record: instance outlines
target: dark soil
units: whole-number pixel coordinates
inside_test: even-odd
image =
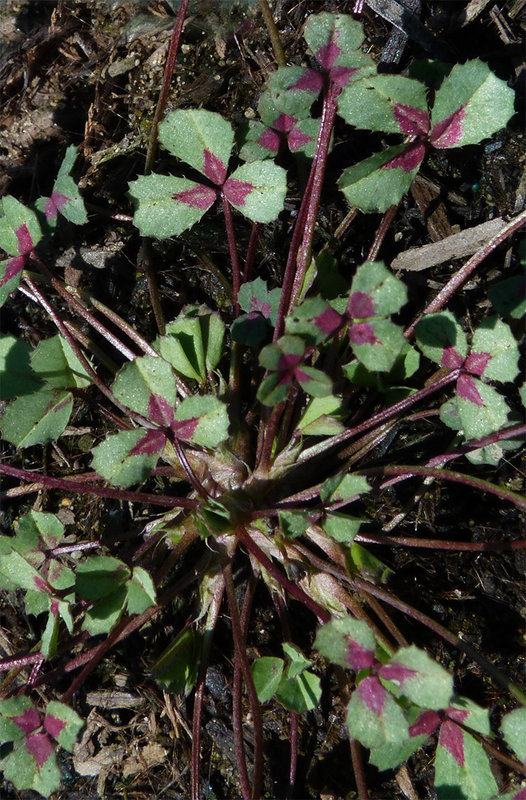
[[[70,284],[80,282],[150,338],[156,333],[145,280],[137,263],[140,238],[130,224],[109,218],[116,212],[132,214],[126,184],[141,174],[170,36],[175,2],[121,2],[117,0],[8,2],[0,7],[0,192],[28,203],[50,191],[67,144],[81,145],[81,189],[90,207],[90,222],[80,230],[61,226],[52,257]],[[480,58],[517,90],[517,114],[506,129],[479,146],[459,149],[427,161],[419,185],[402,204],[379,254],[388,265],[398,253],[495,217],[521,212],[526,198],[521,34],[524,2],[412,2],[423,26],[409,39],[371,9],[381,6],[376,0],[362,14],[371,50],[389,72],[404,69],[412,60],[438,57],[453,61]],[[90,775],[79,778],[67,753],[61,761],[65,784],[52,800],[118,800],[185,800],[189,797],[192,697],[164,694],[149,676],[152,663],[197,608],[187,599],[180,599],[155,626],[148,626],[114,649],[75,702],[78,712],[89,720],[83,759],[92,759]],[[373,552],[391,568],[388,588],[456,633],[461,633],[518,684],[524,676],[525,560],[522,553],[441,553],[429,550],[376,547]],[[257,6],[205,0],[191,9],[167,107],[201,107],[222,113],[237,126],[251,116],[274,58]],[[496,499],[434,484],[415,500],[415,485],[386,494],[375,512],[379,530],[402,511],[406,512],[396,534],[464,541],[494,541],[522,538],[521,519]],[[296,799],[348,800],[357,797],[344,724],[344,709],[335,692],[326,691],[320,708],[300,720]],[[216,632],[208,678],[202,736],[202,800],[223,800],[240,797],[231,730],[231,634],[226,618]],[[223,230],[212,215],[197,234],[154,248],[167,318],[172,318],[186,302],[223,302],[220,284],[200,265],[199,252],[211,252],[217,264],[228,263]],[[6,501],[1,513],[3,526],[28,507],[58,512],[80,535],[102,537],[120,558],[147,519],[143,511],[96,500],[65,500],[47,493],[37,500]],[[428,649],[455,673],[458,692],[492,708],[495,723],[513,704],[474,663],[420,626],[393,611],[393,617],[409,640]],[[286,797],[290,735],[288,714],[278,705],[267,705],[263,711],[266,757],[265,797]],[[431,752],[422,751],[414,761],[409,785],[404,771],[385,773],[366,768],[371,798],[433,798]],[[452,309],[472,327],[487,310],[487,289],[517,262],[515,252],[507,246],[497,249],[470,284],[453,299]],[[320,219],[320,243],[330,235],[346,212],[335,183],[343,164],[361,159],[377,142],[365,133],[356,145],[364,151],[348,153],[337,132]],[[294,64],[305,58],[301,29],[308,13],[337,9],[331,3],[282,1],[275,11],[285,51]],[[267,594],[261,589],[254,600],[256,611],[248,639],[250,657],[280,652],[281,632]],[[35,342],[52,327],[19,296],[2,309],[1,330]],[[458,261],[404,276],[410,291],[410,312],[421,308],[462,262]],[[412,437],[411,463],[425,463],[426,453],[444,452],[449,442],[447,431],[439,442],[417,426],[398,432],[389,452],[377,456],[380,464]],[[65,453],[47,449],[43,456],[58,469],[89,464],[92,417],[87,408],[74,421],[88,432]],[[366,254],[379,222],[378,215],[362,216],[338,253],[342,264],[354,264]],[[313,617],[293,603],[294,638],[312,657],[327,690],[337,686],[311,648],[315,627]],[[27,617],[10,599],[0,605],[1,632],[15,652],[27,643]],[[514,451],[496,467],[480,467],[477,475],[520,492],[520,451]],[[268,276],[281,274],[280,246],[287,232],[276,228],[268,232],[260,268]],[[107,708],[94,693],[119,691],[134,697],[134,705],[124,708],[110,694]],[[519,785],[506,766],[493,764],[502,790]],[[0,784],[0,800],[33,800],[35,793],[18,791]],[[243,587],[245,564],[239,561],[238,583]],[[42,464],[42,448],[34,448],[34,464]],[[352,13],[352,3],[338,4],[338,12]],[[247,721],[246,746],[251,753],[251,727]]]

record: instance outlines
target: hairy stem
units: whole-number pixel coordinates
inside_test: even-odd
[[[417,323],[424,315],[439,311],[455,292],[469,277],[473,272],[493,251],[497,247],[516,231],[520,229],[526,222],[526,210],[516,216],[491,239],[461,267],[405,331],[404,335],[409,339],[413,334]]]
[[[252,787],[250,787],[246,766],[243,744],[242,724],[239,730],[241,708],[237,708],[237,712],[234,718],[235,750],[240,782],[244,800],[255,800],[261,796],[262,762],[262,727],[260,706],[246,654],[245,641],[238,609],[230,561],[223,565],[223,573],[235,647],[235,658],[244,680],[248,695],[254,726],[254,769]],[[239,697],[236,702],[241,702]]]
[[[61,479],[13,467],[0,463],[0,473],[29,482],[33,485],[35,491],[45,488],[56,488],[64,491],[91,495],[125,501],[165,506],[174,508],[179,507],[193,510],[198,506],[195,499],[172,496],[161,495],[89,485],[83,482],[67,479]]]

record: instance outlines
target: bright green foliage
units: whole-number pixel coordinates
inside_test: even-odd
[[[322,524],[323,530],[333,539],[338,542],[345,543],[349,543],[353,541],[362,523],[366,521],[365,519],[354,517],[342,513],[335,512],[331,513],[327,513]]]
[[[279,521],[282,532],[287,536],[293,538],[303,535],[311,523],[311,515],[306,511],[279,511]]]
[[[251,671],[259,701],[263,703],[268,702],[275,694],[281,681],[285,665],[283,659],[275,657],[261,657],[256,660],[252,666]]]
[[[204,307],[190,306],[185,309],[175,320],[167,324],[165,336],[157,338],[156,346],[160,353],[173,367],[177,373],[186,378],[194,379],[202,383],[206,381],[211,371],[217,367],[223,353],[224,324],[218,314]]]
[[[298,428],[304,435],[332,435],[338,433],[343,429],[343,425],[339,418],[342,416],[342,399],[331,394],[321,398],[313,398],[308,405],[298,424]]]
[[[75,592],[82,598],[93,603],[85,615],[83,627],[93,635],[110,631],[125,611],[131,614],[139,614],[156,603],[156,595],[151,577],[140,567],[130,568],[117,558],[106,556],[91,556],[79,564],[76,571]]]
[[[267,702],[274,697],[287,708],[298,713],[304,713],[311,710],[317,706],[321,697],[321,686],[320,679],[307,669],[311,663],[296,646],[289,643],[283,643],[283,649],[288,662],[280,658],[270,657],[263,657],[256,659],[251,668],[252,675],[258,698],[262,703]]]

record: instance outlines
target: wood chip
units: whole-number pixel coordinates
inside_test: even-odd
[[[421,271],[427,269],[447,261],[470,256],[483,246],[501,230],[506,224],[503,219],[499,217],[447,237],[438,242],[429,244],[418,248],[412,248],[398,255],[391,264],[392,270]]]
[[[87,694],[86,700],[89,705],[107,709],[119,709],[133,708],[139,706],[144,703],[144,699],[138,696],[125,692],[109,690],[111,691],[94,691]]]

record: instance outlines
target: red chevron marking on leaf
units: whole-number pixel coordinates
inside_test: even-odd
[[[461,106],[446,118],[436,124],[431,132],[430,139],[431,144],[437,148],[442,148],[454,146],[461,138],[463,133],[463,127],[461,123],[464,118],[466,113],[465,106]]]

